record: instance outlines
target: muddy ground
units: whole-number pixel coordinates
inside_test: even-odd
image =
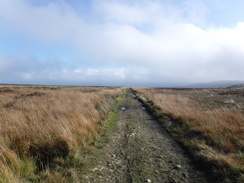
[[[106,146],[101,151],[102,156],[99,156],[95,165],[88,170],[88,172],[83,181],[89,183],[95,182],[100,183],[139,183],[143,182],[164,183],[200,183],[209,182],[206,179],[204,174],[198,170],[196,166],[190,159],[187,154],[171,137],[160,125],[153,117],[149,115],[141,104],[133,95],[132,91],[128,90],[123,97],[122,105],[118,108],[119,115],[119,119],[112,133]],[[124,106],[126,110],[122,110]]]

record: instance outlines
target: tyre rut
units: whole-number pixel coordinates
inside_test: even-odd
[[[170,136],[153,117],[148,114],[137,99],[133,98],[133,94],[131,90],[128,89],[123,98],[122,106],[127,108],[124,110],[119,109],[119,119],[107,145],[102,151],[103,155],[102,159],[97,160],[97,165],[89,173],[85,182],[128,183],[153,182],[162,183],[203,183],[207,182],[203,174],[194,167],[193,164],[187,155]]]

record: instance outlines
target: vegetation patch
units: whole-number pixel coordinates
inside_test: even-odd
[[[121,91],[121,88],[105,87],[59,87],[53,88],[38,86],[9,86],[5,90],[5,86],[2,86],[0,94],[0,182],[8,183],[31,182],[79,182],[86,161],[83,155],[89,145],[93,141],[95,136],[99,136],[97,131],[103,131],[104,125],[108,125],[112,126],[112,124],[103,122],[113,108]]]
[[[244,92],[244,91],[235,92],[218,89],[211,90],[209,89],[194,89],[188,90],[136,88],[137,95],[140,97],[139,99],[148,110],[151,113],[158,119],[174,138],[180,142],[203,168],[208,171],[220,182],[243,182],[244,163],[243,158],[241,158],[244,148],[244,119],[243,106],[244,98],[239,94]],[[221,102],[231,98],[235,102],[235,106],[228,103]]]

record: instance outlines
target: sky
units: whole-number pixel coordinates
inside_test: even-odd
[[[75,85],[139,86],[172,86],[223,80],[244,80],[244,0],[238,0],[233,1],[227,0],[6,0],[0,0],[0,83],[17,84]]]

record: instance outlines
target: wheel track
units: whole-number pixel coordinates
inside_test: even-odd
[[[207,182],[203,174],[196,169],[187,155],[169,135],[162,128],[142,107],[140,102],[133,98],[133,94],[131,90],[127,90],[123,100],[122,105],[127,107],[125,111],[118,110],[120,118],[107,146],[103,150],[104,155],[102,159],[98,161],[96,172],[91,170],[89,177],[85,182],[128,183],[153,182],[164,183],[203,183]]]

